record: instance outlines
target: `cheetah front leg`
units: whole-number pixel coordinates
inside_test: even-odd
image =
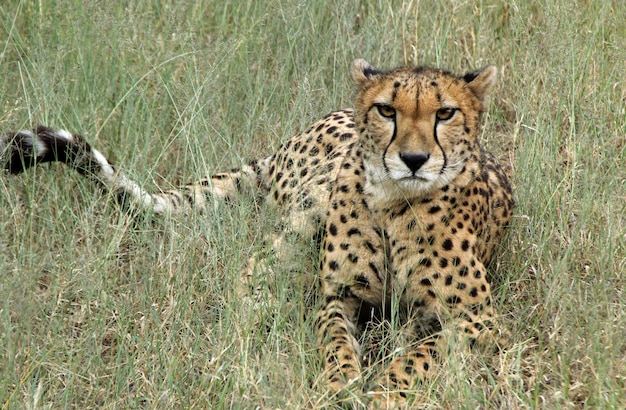
[[[328,381],[327,386],[332,393],[336,393],[358,380],[361,374],[360,359],[361,353],[359,344],[355,337],[357,314],[361,302],[353,296],[344,297],[330,294],[326,296],[325,306],[318,312],[316,319],[316,333],[318,344],[323,351],[325,373],[325,377]]]
[[[409,391],[413,389],[421,382],[431,377],[436,371],[438,364],[437,360],[440,356],[439,349],[443,346],[440,342],[440,335],[435,335],[419,345],[418,347],[403,355],[395,358],[377,382],[375,388],[368,393],[372,398],[370,405],[370,409],[391,409],[396,408],[406,403]],[[416,394],[412,390],[411,395]]]
[[[465,341],[469,342],[470,346],[478,345],[489,348],[502,346],[506,341],[506,336],[502,337],[496,323],[491,305],[491,295],[487,295],[482,301],[453,311],[454,317],[445,324],[445,328],[429,337],[415,348],[411,349],[406,353],[393,359],[391,363],[385,370],[372,391],[368,393],[372,398],[370,409],[391,409],[406,406],[409,395],[414,396],[419,384],[436,376],[441,359],[447,354],[449,348]]]

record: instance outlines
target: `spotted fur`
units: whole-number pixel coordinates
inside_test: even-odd
[[[280,208],[285,230],[269,240],[279,255],[284,253],[283,239],[289,232],[312,238],[321,229],[320,271],[322,305],[316,317],[316,334],[323,357],[328,390],[336,392],[361,379],[362,356],[357,336],[358,323],[366,309],[401,309],[413,329],[415,341],[394,359],[371,388],[372,407],[391,407],[404,403],[419,381],[434,376],[443,348],[454,338],[466,338],[472,343],[494,344],[498,332],[485,268],[511,216],[513,204],[508,178],[494,158],[479,147],[480,119],[486,98],[495,83],[496,69],[492,66],[460,77],[436,68],[400,68],[384,73],[363,60],[355,60],[351,70],[357,89],[353,110],[334,111],[303,132],[285,141],[274,155],[249,163],[238,170],[219,174],[175,190],[150,194],[124,175],[80,136],[44,127],[5,135],[0,141],[0,158],[5,169],[16,174],[38,163],[60,160],[126,201],[156,213],[176,213],[213,206],[215,198],[235,198],[242,190],[253,189],[270,204]],[[270,272],[264,261],[252,261],[242,281],[255,282],[253,271]]]

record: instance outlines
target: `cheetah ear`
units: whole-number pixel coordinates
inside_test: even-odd
[[[353,79],[357,86],[362,86],[373,79],[375,77],[383,73],[382,72],[363,59],[357,59],[352,62],[351,70]]]
[[[496,82],[497,76],[497,68],[494,66],[489,66],[483,69],[465,74],[463,78],[467,83],[468,88],[478,97],[480,101],[484,101],[486,97],[491,91]]]

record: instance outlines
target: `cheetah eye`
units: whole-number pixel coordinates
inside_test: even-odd
[[[436,117],[438,121],[443,121],[451,119],[453,117],[457,110],[456,108],[444,107],[446,108],[440,108],[436,113]]]
[[[389,105],[381,104],[377,104],[376,107],[380,115],[386,118],[394,118],[396,113],[395,109]]]

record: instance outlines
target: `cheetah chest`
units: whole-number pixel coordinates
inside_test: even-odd
[[[443,314],[444,310],[453,311],[462,303],[478,303],[489,290],[482,265],[472,254],[477,245],[476,230],[476,220],[472,221],[462,204],[464,189],[450,186],[428,197],[385,203],[375,202],[363,192],[364,176],[342,171],[331,193],[323,247],[322,276],[331,285],[330,294],[351,294],[372,305],[382,307],[394,300],[414,311],[425,319]],[[350,158],[354,164],[359,164],[358,158]]]

